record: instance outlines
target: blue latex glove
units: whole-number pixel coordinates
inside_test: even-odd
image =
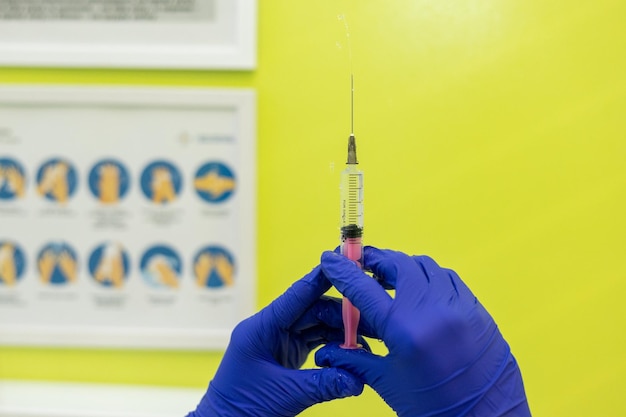
[[[400,417],[451,416],[530,416],[520,371],[516,362],[492,318],[454,271],[440,267],[431,258],[424,256],[414,257],[398,252],[367,247],[364,251],[363,268],[372,271],[377,280],[368,276],[353,262],[333,252],[324,252],[321,263],[324,273],[339,291],[350,299],[361,312],[361,332],[365,335],[383,340],[389,352],[386,356],[382,357],[363,350],[344,350],[336,345],[327,345],[316,352],[316,363],[321,366],[330,366],[343,368],[358,376],[375,390]],[[397,289],[393,299],[382,287]]]
[[[322,313],[326,311],[340,316],[339,309],[329,310],[324,306],[329,302],[322,296],[332,285],[322,274],[319,265],[313,271],[290,287],[286,292],[258,313],[238,324],[231,335],[231,340],[216,374],[195,412],[190,413],[188,417],[294,416],[315,403],[361,394],[364,385],[357,377],[342,369],[330,368],[299,370],[311,350],[324,343],[342,340],[343,336],[340,326],[331,328],[324,322],[337,320],[325,320]]]

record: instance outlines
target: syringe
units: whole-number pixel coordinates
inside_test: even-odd
[[[348,144],[348,151],[347,166],[341,173],[340,191],[341,195],[341,254],[361,265],[362,251],[363,211],[363,172],[357,168],[356,144],[353,132],[349,137]],[[348,298],[343,297],[342,304],[342,315],[344,326],[344,343],[340,346],[346,349],[355,349],[361,347],[357,342],[357,330],[360,317],[360,311],[354,307]]]

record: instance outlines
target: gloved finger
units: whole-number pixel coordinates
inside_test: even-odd
[[[360,379],[346,370],[332,367],[319,369],[299,370],[289,371],[291,379],[290,383],[291,387],[284,387],[292,391],[292,395],[294,395],[294,389],[300,392],[302,402],[309,406],[318,403],[361,394],[364,386]]]
[[[290,331],[298,332],[322,323],[338,329],[342,328],[341,309],[341,299],[324,295],[314,303],[294,322],[290,328]]]
[[[343,349],[338,344],[334,343],[328,344],[317,351],[315,355],[315,361],[316,365],[324,367],[334,367],[346,370],[359,378],[366,384],[371,385],[380,375],[380,370],[386,369],[384,362],[385,358],[374,354],[369,351],[362,349]]]
[[[324,274],[343,295],[349,298],[353,305],[357,307],[361,313],[361,317],[375,329],[377,333],[382,333],[387,318],[393,301],[389,295],[378,283],[363,272],[355,262],[335,253],[326,251],[322,255],[321,266]]]
[[[375,275],[373,275],[373,277],[383,288],[387,290],[391,290],[395,289],[395,281],[392,286],[392,284],[379,277]],[[376,249],[371,246],[367,246],[363,247],[363,257],[365,256],[365,252],[369,250]],[[332,252],[339,254],[341,254],[341,246],[339,246]],[[369,272],[371,272],[371,270],[367,269],[363,269]],[[359,260],[362,264],[363,259]]]
[[[280,296],[264,309],[272,313],[263,317],[268,317],[276,322],[281,329],[287,329],[316,301],[332,286],[323,274],[320,266],[317,266],[308,274],[298,281],[297,281]]]
[[[429,282],[429,296],[435,296],[447,301],[455,299],[459,299],[465,302],[472,303],[477,302],[476,298],[468,287],[464,283],[456,272],[450,269],[440,267],[433,259],[427,256],[412,256],[415,262],[421,268],[428,278]]]
[[[320,332],[319,335],[315,335],[315,330],[309,330],[301,336],[307,341],[307,347],[310,352],[315,349],[319,346],[324,345],[328,343],[337,342],[343,340],[343,330],[337,330],[335,329],[331,330],[327,330]]]
[[[460,299],[466,302],[477,302],[477,299],[469,288],[463,281],[456,272],[450,269],[443,268],[448,275],[459,296]]]
[[[396,276],[393,274],[389,274],[386,276],[380,272],[383,271],[376,271],[372,268],[372,264],[376,264],[376,260],[381,257],[382,253],[386,251],[372,246],[363,246],[363,252],[362,267],[365,271],[372,272],[375,279],[384,287],[388,287],[387,289],[396,289]]]
[[[364,246],[363,251],[362,268],[368,272],[372,272],[374,278],[383,288],[388,289],[396,289],[396,276],[391,274],[387,277],[381,274],[379,275],[371,268],[369,259],[375,259],[379,254],[382,250],[372,246]]]
[[[426,274],[409,255],[401,252],[389,250],[383,250],[372,247],[367,247],[364,253],[363,265],[365,269],[372,271],[377,277],[396,289],[396,299],[399,300],[408,296],[418,302],[424,295],[428,289],[429,279]]]
[[[321,345],[324,345],[330,343],[343,343],[344,339],[344,331],[341,329],[332,329],[324,328],[320,326],[320,327],[309,329],[294,337],[299,337],[306,345],[309,351],[309,352]],[[369,344],[363,336],[357,334],[357,343],[361,345],[364,350],[371,351]]]
[[[297,333],[291,333],[291,337],[305,343],[317,343],[314,347],[330,342],[344,339],[343,338],[343,330],[338,328],[330,328],[324,325],[317,325],[319,326],[312,327]]]
[[[413,256],[412,258],[418,267],[428,279],[428,296],[449,301],[453,299],[458,298],[459,294],[455,281],[451,277],[448,270],[441,267],[430,257],[422,255],[423,256]]]
[[[309,308],[289,329],[293,332],[301,332],[309,328],[323,324],[331,328],[342,330],[344,326],[342,316],[342,302],[339,298],[323,296]],[[375,329],[364,316],[359,322],[358,333],[373,338],[382,338]]]
[[[395,286],[374,275],[373,278],[384,288],[388,290],[396,289],[395,288]],[[339,246],[335,248],[334,253],[341,254],[341,246]],[[371,246],[367,246],[363,248],[364,252],[372,248]]]

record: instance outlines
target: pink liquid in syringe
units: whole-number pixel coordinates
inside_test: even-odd
[[[360,312],[351,302],[347,297],[343,297],[342,302],[342,315],[344,326],[344,343],[340,346],[345,349],[355,349],[363,347],[357,343],[357,333],[360,316]],[[357,262],[361,267],[360,262],[362,254],[362,241],[360,236],[356,238],[346,238],[343,243],[342,248],[342,254],[347,257],[347,258]]]

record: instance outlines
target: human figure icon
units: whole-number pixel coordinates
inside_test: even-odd
[[[156,161],[148,165],[143,171],[141,177],[141,187],[144,194],[151,202],[158,205],[167,204],[173,202],[178,196],[182,188],[182,178],[178,169],[172,164],[166,161]]]
[[[113,287],[119,289],[123,287],[129,268],[129,259],[127,254],[122,245],[116,242],[108,242],[96,248],[92,253],[89,260],[89,268],[92,276],[96,282],[106,287]]]
[[[231,287],[234,283],[234,261],[232,255],[224,248],[217,246],[207,246],[198,252],[194,260],[194,272],[196,280],[196,284],[200,287],[218,288],[221,287]]]
[[[78,265],[76,253],[70,246],[64,243],[50,243],[41,250],[38,256],[37,265],[41,282],[44,284],[60,285],[68,283],[72,283],[77,281],[77,275]]]
[[[114,159],[104,159],[95,164],[91,170],[89,176],[89,187],[93,195],[98,199],[101,204],[110,205],[118,203],[124,197],[128,191],[130,182],[128,171],[122,163]]]
[[[15,244],[15,243],[7,241],[0,241],[0,283],[10,287],[16,285],[23,273],[25,265],[25,261],[24,254],[20,247]]]
[[[140,262],[140,268],[144,279],[147,284],[153,287],[159,287],[178,288],[180,285],[180,279],[182,271],[180,257],[172,248],[162,245],[157,245],[148,249],[144,254]]]
[[[16,160],[8,158],[0,158],[0,200],[8,200],[19,199],[24,196],[26,185],[25,173],[23,168]]]
[[[172,181],[172,176],[169,170],[163,167],[157,167],[152,169],[152,179],[151,183],[152,199],[154,203],[167,203],[173,201],[175,197],[174,187]]]
[[[39,194],[49,200],[57,202],[64,205],[75,191],[77,183],[77,176],[76,171],[72,165],[67,161],[62,159],[51,159],[42,165],[39,170],[37,176],[37,190]]]

